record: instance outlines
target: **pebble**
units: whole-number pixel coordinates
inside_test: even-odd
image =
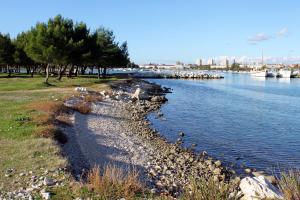
[[[51,196],[52,195],[48,192],[45,192],[43,189],[40,193],[43,199],[48,200],[50,200]]]
[[[46,177],[45,177],[43,181],[43,184],[46,186],[51,186],[55,184],[55,182],[52,178]]]

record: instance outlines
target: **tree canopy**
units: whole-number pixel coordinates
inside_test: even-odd
[[[28,71],[33,72],[37,65],[46,73],[45,83],[48,79],[49,69],[53,73],[57,74],[59,79],[68,71],[69,76],[78,73],[79,67],[83,73],[87,67],[93,68],[104,69],[103,73],[106,74],[106,68],[117,67],[125,67],[130,65],[129,53],[128,52],[127,42],[119,43],[115,41],[114,31],[101,27],[92,32],[84,22],[73,22],[73,20],[58,15],[50,19],[46,22],[39,22],[28,31],[20,33],[15,39],[11,39],[8,35],[4,35],[0,33],[0,67],[7,66],[19,66],[26,67]]]

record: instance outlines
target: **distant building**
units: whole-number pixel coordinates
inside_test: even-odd
[[[226,57],[225,64],[226,68],[229,68],[230,66],[229,61]]]
[[[203,65],[202,59],[197,59],[196,61],[196,65],[201,66]]]

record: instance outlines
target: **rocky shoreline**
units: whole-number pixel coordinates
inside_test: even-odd
[[[127,142],[115,142],[119,140],[114,137],[113,142],[108,139],[105,143],[101,144],[109,148],[113,147],[128,153],[127,156],[118,159],[117,166],[122,160],[123,166],[134,166],[139,169],[142,177],[153,193],[166,194],[174,197],[178,197],[191,181],[191,177],[208,179],[212,177],[214,181],[226,183],[233,182],[237,188],[240,181],[240,177],[234,176],[235,172],[223,166],[220,160],[215,160],[206,154],[206,152],[196,153],[193,151],[193,147],[187,149],[182,147],[181,144],[184,137],[184,133],[178,133],[179,140],[175,144],[170,143],[155,130],[150,128],[150,123],[147,119],[147,115],[151,112],[158,112],[161,105],[167,101],[165,95],[171,90],[149,82],[141,80],[133,79],[119,84],[113,85],[111,92],[103,91],[98,94],[102,96],[102,102],[94,102],[92,114],[98,113],[104,115],[109,113],[111,119],[117,116],[111,114],[115,112],[119,113],[117,122],[114,126],[114,136],[118,135],[118,137]],[[93,125],[89,128],[94,129],[95,134],[103,135],[107,130],[101,128],[96,128]],[[114,163],[114,160],[103,160],[91,162],[90,165],[110,163]],[[76,89],[80,91],[82,96],[90,94],[84,89]],[[111,104],[110,110],[103,110],[104,104]],[[95,122],[96,123],[110,126],[103,120]],[[75,168],[81,167],[76,161],[72,163]],[[72,131],[65,130],[69,138]],[[109,133],[105,133],[106,138],[112,137]],[[118,132],[121,127],[124,129],[120,135]],[[135,145],[129,144],[128,137]],[[65,103],[72,104],[74,99]],[[92,157],[85,152],[87,158]],[[81,169],[77,169],[78,174]]]
[[[178,72],[166,73],[148,72],[150,73],[136,73],[132,75],[133,77],[138,78],[142,78],[163,79],[161,78],[170,79],[223,79],[224,77],[218,74],[213,74],[198,72],[179,71]]]
[[[220,160],[215,160],[205,152],[196,153],[193,149],[194,145],[189,148],[184,148],[182,144],[184,133],[178,133],[178,139],[175,144],[169,142],[155,130],[150,127],[150,123],[146,116],[151,112],[156,112],[160,114],[160,108],[167,100],[165,96],[172,90],[140,79],[130,79],[112,85],[112,91],[92,92],[87,91],[85,88],[75,88],[81,93],[79,98],[85,99],[87,95],[95,95],[102,100],[93,103],[92,113],[84,116],[83,115],[75,116],[80,120],[75,120],[73,129],[78,129],[74,140],[78,149],[83,149],[83,151],[74,153],[73,142],[69,142],[72,147],[64,146],[68,148],[67,155],[73,155],[75,159],[70,160],[78,176],[80,176],[80,169],[85,167],[79,163],[85,162],[87,169],[95,165],[104,166],[108,164],[116,165],[126,169],[137,169],[140,173],[141,178],[154,194],[164,194],[175,198],[180,196],[183,191],[189,191],[190,183],[194,180],[202,179],[207,180],[212,180],[216,183],[230,185],[232,197],[236,199],[252,199],[253,195],[259,198],[274,198],[281,199],[282,195],[276,187],[272,186],[271,182],[261,174],[253,174],[254,178],[248,177],[241,179],[234,170],[224,166]],[[71,106],[78,100],[78,96],[65,102],[67,106]],[[64,130],[70,138],[74,137],[74,130]],[[85,123],[86,129],[82,128]],[[102,138],[97,141],[97,137]],[[82,154],[82,158],[77,156]]]

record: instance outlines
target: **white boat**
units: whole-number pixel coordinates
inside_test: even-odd
[[[280,69],[278,72],[276,77],[281,78],[290,78],[292,74],[293,73],[289,70],[285,69]]]
[[[266,77],[267,76],[267,72],[265,71],[260,71],[250,74],[257,77]]]
[[[259,71],[251,74],[254,76],[259,77],[275,77],[276,75],[276,73],[272,71],[268,70],[264,70],[266,71]]]
[[[300,75],[300,70],[293,70],[291,73],[291,77],[296,77]]]

